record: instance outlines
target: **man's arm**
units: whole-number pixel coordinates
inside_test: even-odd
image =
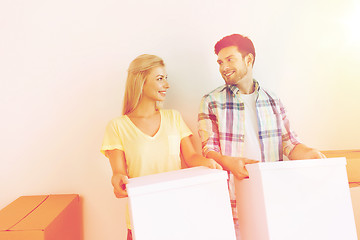
[[[243,179],[249,176],[247,171],[244,165],[251,163],[255,163],[259,161],[257,161],[244,158],[225,156],[220,153],[220,143],[218,127],[217,116],[213,112],[209,106],[208,99],[204,98],[201,101],[198,119],[199,125],[199,133],[202,143],[202,150],[204,156],[208,158],[213,159],[219,164],[221,165],[223,169],[230,171],[239,179]]]
[[[294,148],[290,153],[289,158],[291,160],[310,159],[317,159],[326,158],[325,155],[316,149],[308,147],[304,144],[297,144]]]
[[[291,130],[290,123],[287,117],[286,110],[281,101],[279,99],[280,114],[281,113],[282,121],[282,125],[283,147],[283,151],[286,156],[291,160],[309,159],[313,159],[326,158],[326,156],[316,149],[312,148],[309,147],[304,144],[300,143],[295,132]]]

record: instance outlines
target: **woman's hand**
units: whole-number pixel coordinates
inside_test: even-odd
[[[245,158],[226,156],[214,151],[210,151],[207,155],[208,158],[212,158],[222,166],[224,170],[231,171],[236,178],[240,180],[244,179],[249,177],[249,174],[245,166],[245,165],[250,164],[257,163],[260,161]]]
[[[120,174],[114,174],[112,177],[111,181],[114,188],[114,193],[117,198],[123,198],[128,196],[126,189],[126,185],[128,182],[128,178],[126,175]]]
[[[199,159],[199,165],[197,166],[203,166],[213,169],[218,169],[223,170],[222,166],[219,164],[214,160],[209,158],[204,158],[206,157],[199,156],[199,158],[201,157],[202,159]]]
[[[188,167],[193,167],[202,166],[207,167],[213,169],[218,169],[222,170],[223,169],[221,165],[219,164],[214,160],[210,158],[203,157],[202,155],[198,154],[195,153],[195,154],[191,156],[191,160],[187,162]]]

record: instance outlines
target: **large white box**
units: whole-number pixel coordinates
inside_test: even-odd
[[[134,240],[198,240],[202,239],[211,240],[236,240],[229,195],[227,184],[227,173],[221,170],[211,169],[203,167],[195,167],[186,169],[129,179],[127,186],[127,190],[129,198],[129,208]]]
[[[242,240],[326,240],[357,240],[356,230],[346,170],[346,158],[331,158],[329,159],[303,160],[253,164],[247,165],[249,179],[235,181],[236,195],[240,229]]]

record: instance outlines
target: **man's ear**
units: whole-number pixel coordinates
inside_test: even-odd
[[[253,66],[254,58],[253,54],[251,53],[249,53],[245,58],[245,59],[247,66]]]

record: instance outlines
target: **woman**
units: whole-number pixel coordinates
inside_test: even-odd
[[[110,121],[106,129],[105,135],[101,151],[105,156],[109,158],[113,173],[112,180],[115,196],[119,198],[127,197],[125,186],[128,182],[128,178],[136,177],[181,169],[181,163],[180,154],[182,154],[188,167],[201,166],[212,168],[222,169],[220,165],[211,159],[208,159],[196,153],[190,139],[191,132],[182,119],[181,115],[176,110],[167,110],[159,108],[158,103],[165,101],[166,90],[170,87],[168,82],[164,63],[162,59],[154,55],[143,54],[139,56],[131,62],[129,66],[124,98],[123,115]],[[128,234],[128,239],[131,239],[131,232],[129,229]],[[127,217],[128,230],[130,225]]]

